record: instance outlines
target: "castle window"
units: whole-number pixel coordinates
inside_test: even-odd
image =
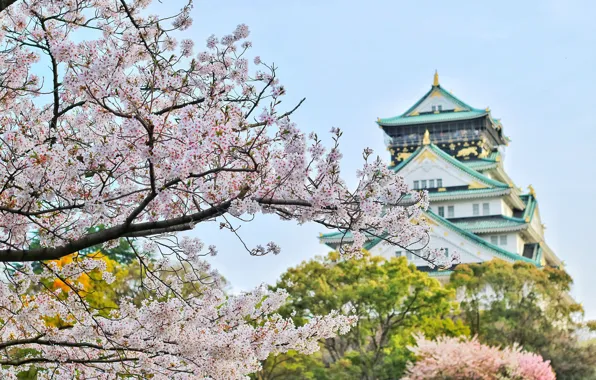
[[[500,245],[502,246],[506,246],[507,244],[507,235],[501,235],[499,240],[500,240]]]
[[[445,215],[444,206],[439,206],[438,208],[438,212],[439,216],[444,217]]]
[[[491,236],[490,238],[491,244],[498,245],[499,240],[498,237],[499,236]]]
[[[434,105],[431,107],[432,111],[432,112],[436,112],[436,106]]]
[[[435,186],[435,181],[434,179],[430,179],[429,182],[429,188],[434,188]]]
[[[414,181],[414,189],[419,189],[419,181]]]
[[[438,105],[438,111],[441,112],[442,110],[442,105]]]
[[[442,181],[442,179],[438,179],[436,180],[437,182],[437,187],[441,188],[443,186]]]
[[[443,249],[445,256],[445,257],[449,258],[449,249],[447,248],[443,248]]]
[[[396,257],[401,257],[402,255],[402,251],[396,251],[395,254]]]
[[[483,203],[483,215],[489,215],[490,213],[490,204],[488,203]]]
[[[473,204],[473,216],[478,216],[480,215],[479,204]]]
[[[421,180],[421,187],[422,189],[426,189],[427,187],[427,181],[425,180]]]
[[[448,218],[453,218],[454,216],[454,206],[448,206]]]

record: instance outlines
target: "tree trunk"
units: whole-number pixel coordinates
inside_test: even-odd
[[[0,12],[4,11],[4,10],[17,1],[18,0],[0,0]]]

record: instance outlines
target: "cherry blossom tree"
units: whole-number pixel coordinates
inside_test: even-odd
[[[0,362],[3,378],[7,378],[34,364],[45,377],[111,378],[128,375],[158,378],[237,378],[258,369],[258,361],[273,353],[292,349],[308,353],[316,349],[316,340],[344,332],[354,320],[338,313],[317,317],[300,327],[274,313],[287,297],[283,291],[270,292],[260,288],[242,295],[224,296],[216,274],[202,258],[217,251],[196,238],[177,238],[177,233],[191,230],[199,223],[216,223],[241,240],[236,224],[259,213],[277,214],[281,220],[318,223],[327,228],[353,233],[353,244],[341,246],[345,255],[360,253],[367,233],[405,248],[428,240],[429,228],[420,217],[428,202],[425,192],[413,192],[368,149],[363,152],[364,164],[351,191],[339,173],[341,130],[331,129],[331,146],[327,149],[319,135],[302,133],[290,118],[302,102],[285,110],[279,108],[286,89],[279,81],[275,66],[247,57],[249,29],[241,24],[231,35],[207,38],[207,51],[194,53],[194,41],[175,37],[191,26],[190,3],[180,3],[181,11],[172,15],[150,15],[147,9],[151,0],[21,0],[0,13],[0,261],[5,267],[0,291]],[[112,282],[113,276],[101,262],[84,256],[60,267],[54,261],[95,247],[112,248],[124,239],[132,245],[143,274],[138,285],[148,294],[140,306],[125,299],[107,316],[89,305],[79,291],[82,273],[101,271],[101,281]],[[73,290],[47,288],[30,295],[31,284],[46,282],[56,277]],[[254,256],[280,252],[274,241],[246,249]],[[439,252],[416,253],[439,265],[447,265]],[[182,287],[195,286],[192,297],[181,293]],[[46,323],[47,318],[61,318],[61,327]]]
[[[410,348],[418,357],[418,361],[409,365],[406,380],[459,379],[495,380],[499,379],[540,380],[555,380],[555,375],[548,361],[544,361],[540,355],[523,351],[517,346],[501,349],[480,344],[476,339],[466,339],[447,337],[440,338],[435,341],[428,340],[423,337],[418,337],[416,347]]]

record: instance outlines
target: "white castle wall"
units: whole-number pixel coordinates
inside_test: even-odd
[[[448,206],[454,206],[454,218],[466,217],[470,217],[474,216],[473,211],[473,204],[479,204],[479,217],[487,214],[483,214],[483,203],[489,203],[489,212],[487,215],[504,215],[507,211],[507,205],[499,198],[477,198],[479,199],[465,200],[443,201],[433,201],[430,205],[432,211],[438,214],[439,207],[444,207],[445,211],[445,217],[448,217]],[[509,208],[509,213],[512,213]]]

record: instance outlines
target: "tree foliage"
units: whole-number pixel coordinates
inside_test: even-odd
[[[413,333],[422,332],[430,337],[444,334],[457,335],[468,332],[464,326],[449,318],[455,307],[453,300],[454,292],[441,286],[438,281],[419,271],[412,265],[408,265],[405,258],[393,258],[389,260],[366,253],[359,259],[344,260],[336,253],[330,253],[327,257],[305,262],[283,274],[274,289],[286,289],[290,295],[288,305],[281,310],[283,314],[291,317],[299,325],[306,323],[315,315],[328,313],[333,310],[343,310],[356,315],[358,320],[347,335],[326,339],[321,342],[323,355],[317,360],[295,356],[270,357],[264,364],[264,370],[258,374],[261,379],[287,378],[291,375],[324,379],[368,379],[393,378],[404,370],[405,365],[411,354],[406,347],[413,343]]]
[[[572,284],[572,279],[565,271],[551,267],[538,268],[530,264],[520,262],[512,264],[497,260],[485,263],[461,265],[457,266],[451,277],[450,287],[457,289],[461,304],[461,317],[470,328],[473,335],[478,335],[481,341],[490,345],[503,346],[520,345],[526,350],[538,353],[550,361],[559,379],[588,379],[595,377],[596,365],[596,347],[592,344],[581,344],[578,334],[585,324],[580,323],[583,312],[581,305],[572,300],[568,293]]]

